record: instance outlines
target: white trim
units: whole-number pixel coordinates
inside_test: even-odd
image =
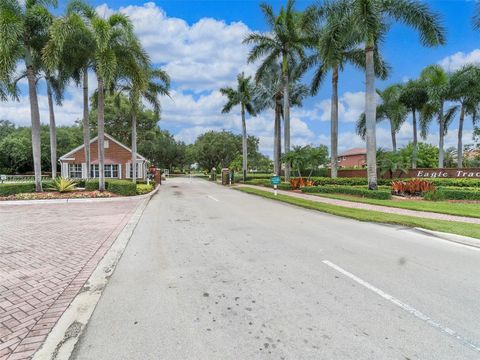
[[[82,179],[86,179],[88,174],[87,175],[87,170],[86,163],[82,163],[81,166],[82,164]]]
[[[68,178],[68,163],[64,162],[61,162],[61,176],[64,178]]]
[[[121,179],[122,179],[122,164],[118,164],[118,178]]]
[[[132,150],[111,136],[106,133],[105,132],[104,137],[114,142],[118,145],[131,153],[133,151]],[[67,157],[84,148],[84,144],[82,144],[69,152],[60,157],[59,160],[69,160]],[[147,160],[144,157],[137,153],[137,159],[142,160]],[[90,140],[90,145],[96,141],[97,141],[98,137],[99,136],[97,136]]]
[[[131,163],[126,163],[126,172],[125,176],[126,174],[125,178],[129,179],[130,177],[130,173]]]

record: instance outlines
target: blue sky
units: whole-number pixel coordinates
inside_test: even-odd
[[[230,115],[219,114],[224,100],[218,92],[219,87],[234,85],[236,74],[242,71],[252,75],[256,66],[245,63],[248,50],[241,42],[247,32],[267,30],[257,1],[189,1],[177,0],[149,2],[134,0],[117,0],[113,1],[91,1],[101,16],[119,10],[130,16],[135,25],[137,33],[155,63],[165,68],[171,75],[173,82],[172,100],[163,98],[163,112],[160,127],[169,130],[179,139],[192,143],[198,134],[210,129],[218,130],[225,129],[240,133],[240,120],[235,108]],[[377,82],[377,87],[381,88],[389,84],[417,77],[422,68],[430,64],[439,63],[448,70],[453,70],[468,62],[480,62],[480,32],[473,31],[471,24],[474,1],[428,1],[430,7],[439,14],[447,32],[447,45],[436,48],[424,48],[419,43],[417,33],[401,25],[393,25],[381,50],[393,70],[388,81]],[[330,84],[328,79],[317,96],[306,100],[303,107],[292,111],[292,144],[310,144],[329,143],[329,108]],[[340,76],[340,150],[363,145],[363,141],[354,134],[355,121],[363,108],[364,79],[362,72],[348,67]],[[273,131],[273,115],[267,112],[247,121],[247,130],[260,138],[262,151],[267,154],[271,153]],[[57,109],[59,124],[70,124],[81,116],[81,91],[73,86],[69,88],[64,107]],[[0,104],[0,118],[9,118],[19,124],[29,124],[28,102],[23,98],[21,103]],[[387,148],[391,146],[387,124],[380,124],[378,131],[378,145]],[[407,143],[411,137],[411,128],[409,120],[398,135],[400,145]],[[446,146],[455,145],[457,123],[451,125]],[[48,123],[46,103],[42,103],[45,97],[40,95],[42,122]],[[471,121],[466,121],[465,142],[471,142]],[[428,142],[437,143],[436,126],[432,125]],[[311,1],[297,1],[297,9],[311,5]],[[270,1],[276,10],[284,2]],[[303,81],[310,81],[308,74]]]

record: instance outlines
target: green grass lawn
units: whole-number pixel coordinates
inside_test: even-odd
[[[425,211],[453,215],[480,218],[480,204],[461,203],[442,201],[437,202],[417,200],[384,200],[364,198],[349,195],[333,194],[312,193],[308,195],[312,195],[329,198],[356,202],[391,207],[421,211]]]
[[[390,214],[374,211],[349,208],[335,205],[320,203],[314,201],[295,198],[287,195],[278,195],[275,197],[271,191],[265,191],[260,189],[248,188],[244,188],[240,187],[235,189],[246,193],[260,196],[305,208],[354,219],[361,221],[366,221],[402,225],[410,227],[418,227],[431,230],[467,236],[480,239],[480,224],[461,223],[442,220],[425,219],[403,215]]]

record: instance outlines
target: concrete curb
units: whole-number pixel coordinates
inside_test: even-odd
[[[433,236],[447,241],[454,242],[464,245],[473,247],[480,248],[480,239],[477,239],[469,237],[453,234],[442,232],[435,231],[422,228],[418,227],[413,228],[413,229],[426,235]]]
[[[112,202],[119,201],[132,200],[136,200],[140,198],[146,198],[151,196],[157,192],[160,185],[157,185],[155,189],[151,192],[147,194],[142,195],[130,196],[123,196],[107,198],[88,198],[66,199],[50,199],[28,200],[14,200],[0,201],[0,206],[5,205],[43,205],[47,204],[80,203],[105,202],[111,201]]]
[[[69,359],[95,308],[109,279],[113,273],[143,213],[151,198],[158,192],[159,185],[155,190],[148,194],[144,195],[145,199],[137,208],[132,216],[108,251],[99,263],[85,284],[59,319],[47,337],[43,345],[33,356],[31,360],[67,360]]]

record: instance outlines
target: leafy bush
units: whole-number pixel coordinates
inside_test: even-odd
[[[131,196],[136,195],[137,187],[137,185],[131,181],[125,180],[109,180],[107,181],[108,185],[108,191],[113,193],[116,194],[124,196]]]
[[[290,184],[293,190],[294,189],[298,189],[300,188],[314,186],[315,184],[313,180],[311,180],[304,178],[294,178],[290,179]]]
[[[444,194],[445,199],[454,200],[471,200],[480,201],[480,190],[468,190],[459,188],[457,189],[447,188],[443,188],[439,190]]]
[[[137,184],[136,187],[136,193],[137,195],[141,195],[146,194],[150,192],[154,189],[154,186],[150,184]]]
[[[323,186],[305,187],[300,190],[306,193],[319,193],[342,194],[351,195],[363,197],[367,198],[380,199],[386,200],[391,198],[391,194],[389,190],[369,190],[365,188],[353,187],[351,186],[325,185]]]
[[[392,182],[392,192],[397,195],[408,195],[410,196],[421,195],[428,192],[435,192],[435,186],[430,182],[425,180],[419,179],[413,179],[406,181],[396,181]]]
[[[24,193],[35,192],[35,184],[31,182],[27,183],[8,183],[0,184],[0,196],[5,196],[12,195],[20,193]]]
[[[105,184],[105,189],[112,193],[124,196],[131,196],[136,195],[136,184],[129,180],[106,179]],[[94,179],[86,181],[85,186],[85,191],[93,191],[98,190],[99,184],[98,179]]]
[[[431,191],[427,191],[424,195],[424,200],[431,201],[441,201],[446,199],[445,193],[440,189],[441,190]]]
[[[57,177],[53,182],[51,187],[47,188],[47,190],[51,190],[61,192],[59,193],[69,192],[74,190],[76,185],[77,184],[75,180],[61,177]]]

